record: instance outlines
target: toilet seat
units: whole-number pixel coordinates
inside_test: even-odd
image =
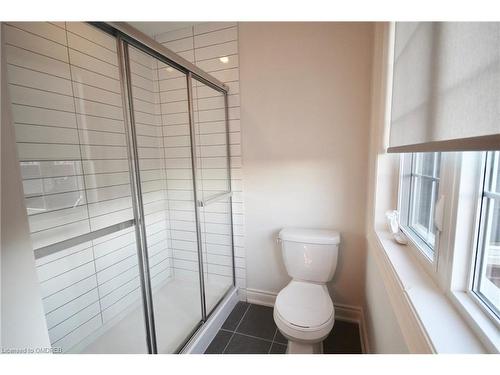
[[[307,342],[317,342],[326,338],[333,327],[334,321],[334,307],[325,285],[316,284],[292,280],[278,295],[276,301],[274,309],[274,316],[277,326],[284,335],[291,340]]]

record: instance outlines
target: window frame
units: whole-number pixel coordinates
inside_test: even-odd
[[[436,230],[433,248],[417,234],[415,230],[408,225],[408,220],[411,213],[411,192],[413,188],[413,181],[414,153],[410,154],[401,154],[400,161],[398,199],[398,210],[400,213],[400,229],[405,234],[408,239],[408,245],[411,249],[411,252],[432,278],[437,281],[441,256],[440,243],[441,232]],[[438,200],[444,194],[443,173],[445,169],[453,166],[453,160],[441,153],[440,157],[438,190],[434,193]],[[435,208],[435,202],[431,203]]]
[[[446,267],[444,267],[443,290],[468,324],[491,352],[500,352],[500,322],[494,317],[489,309],[472,289],[476,254],[476,247],[479,235],[480,213],[484,180],[486,152],[463,152],[458,154],[453,193],[447,215],[450,229],[443,244],[449,255]]]
[[[440,181],[440,188],[439,193],[444,202],[442,230],[439,234],[436,244],[434,261],[430,261],[410,237],[408,244],[410,252],[423,267],[429,276],[450,300],[468,324],[474,331],[488,349],[493,352],[500,352],[498,342],[500,323],[494,319],[490,311],[472,290],[472,281],[478,236],[479,214],[484,178],[484,164],[485,152],[447,152],[441,154]],[[400,168],[398,203],[400,208],[402,192],[403,164]]]
[[[499,197],[487,197],[492,194],[490,185],[492,172],[488,170],[490,166],[491,158],[494,154],[494,150],[489,152],[483,152],[481,156],[481,162],[482,176],[478,192],[478,202],[476,210],[476,222],[474,228],[474,247],[472,250],[472,256],[470,269],[468,277],[468,285],[467,292],[493,320],[500,329],[500,310],[490,302],[487,296],[482,295],[479,289],[483,263],[483,257],[485,249],[484,240],[485,242],[485,230],[487,225],[490,225],[485,218],[491,209],[491,203],[484,202],[488,199],[498,199],[497,202],[500,202]]]

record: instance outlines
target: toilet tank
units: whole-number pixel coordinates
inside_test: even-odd
[[[310,282],[325,283],[332,279],[337,265],[338,253],[338,249],[340,241],[340,236],[338,232],[331,230],[315,229],[285,228],[279,232],[279,234],[284,262],[288,273],[293,279]]]

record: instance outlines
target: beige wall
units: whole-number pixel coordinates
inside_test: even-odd
[[[239,33],[240,47],[241,119],[246,228],[247,288],[276,293],[289,281],[275,238],[280,228],[287,226],[334,228],[341,232],[342,240],[339,265],[331,289],[336,303],[361,306],[363,302],[365,259],[365,207],[367,191],[367,170],[373,25],[368,23],[240,23]]]
[[[390,81],[392,56],[388,43],[389,37],[389,25],[385,23],[377,23],[375,27],[372,82],[369,171],[366,217],[367,235],[376,228],[386,227],[385,211],[397,208],[398,165],[399,159],[398,155],[385,153],[388,136],[388,123],[389,103],[391,82]],[[408,349],[388,294],[382,272],[386,272],[377,264],[375,252],[379,250],[368,245],[366,257],[365,294],[364,310],[366,326],[366,330],[372,353],[407,353]]]

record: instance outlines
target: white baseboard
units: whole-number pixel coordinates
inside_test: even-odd
[[[277,294],[276,293],[259,290],[255,289],[251,289],[247,288],[246,291],[247,298],[247,302],[266,306],[273,307],[276,299]]]
[[[233,309],[240,299],[237,287],[227,295],[212,314],[205,324],[201,328],[184,348],[181,353],[188,354],[203,354],[214,338]]]
[[[370,353],[370,349],[367,330],[366,329],[366,323],[365,318],[364,311],[361,307],[334,303],[335,309],[335,318],[344,321],[350,322],[357,323],[359,328],[359,333],[361,341],[362,351],[365,355]]]
[[[370,353],[369,343],[366,328],[366,324],[363,309],[360,307],[334,303],[335,311],[335,318],[344,321],[357,323],[359,327],[359,332],[361,340],[362,352],[366,354]],[[277,294],[272,292],[265,291],[247,288],[246,290],[247,298],[247,302],[266,306],[273,307],[276,299]]]

